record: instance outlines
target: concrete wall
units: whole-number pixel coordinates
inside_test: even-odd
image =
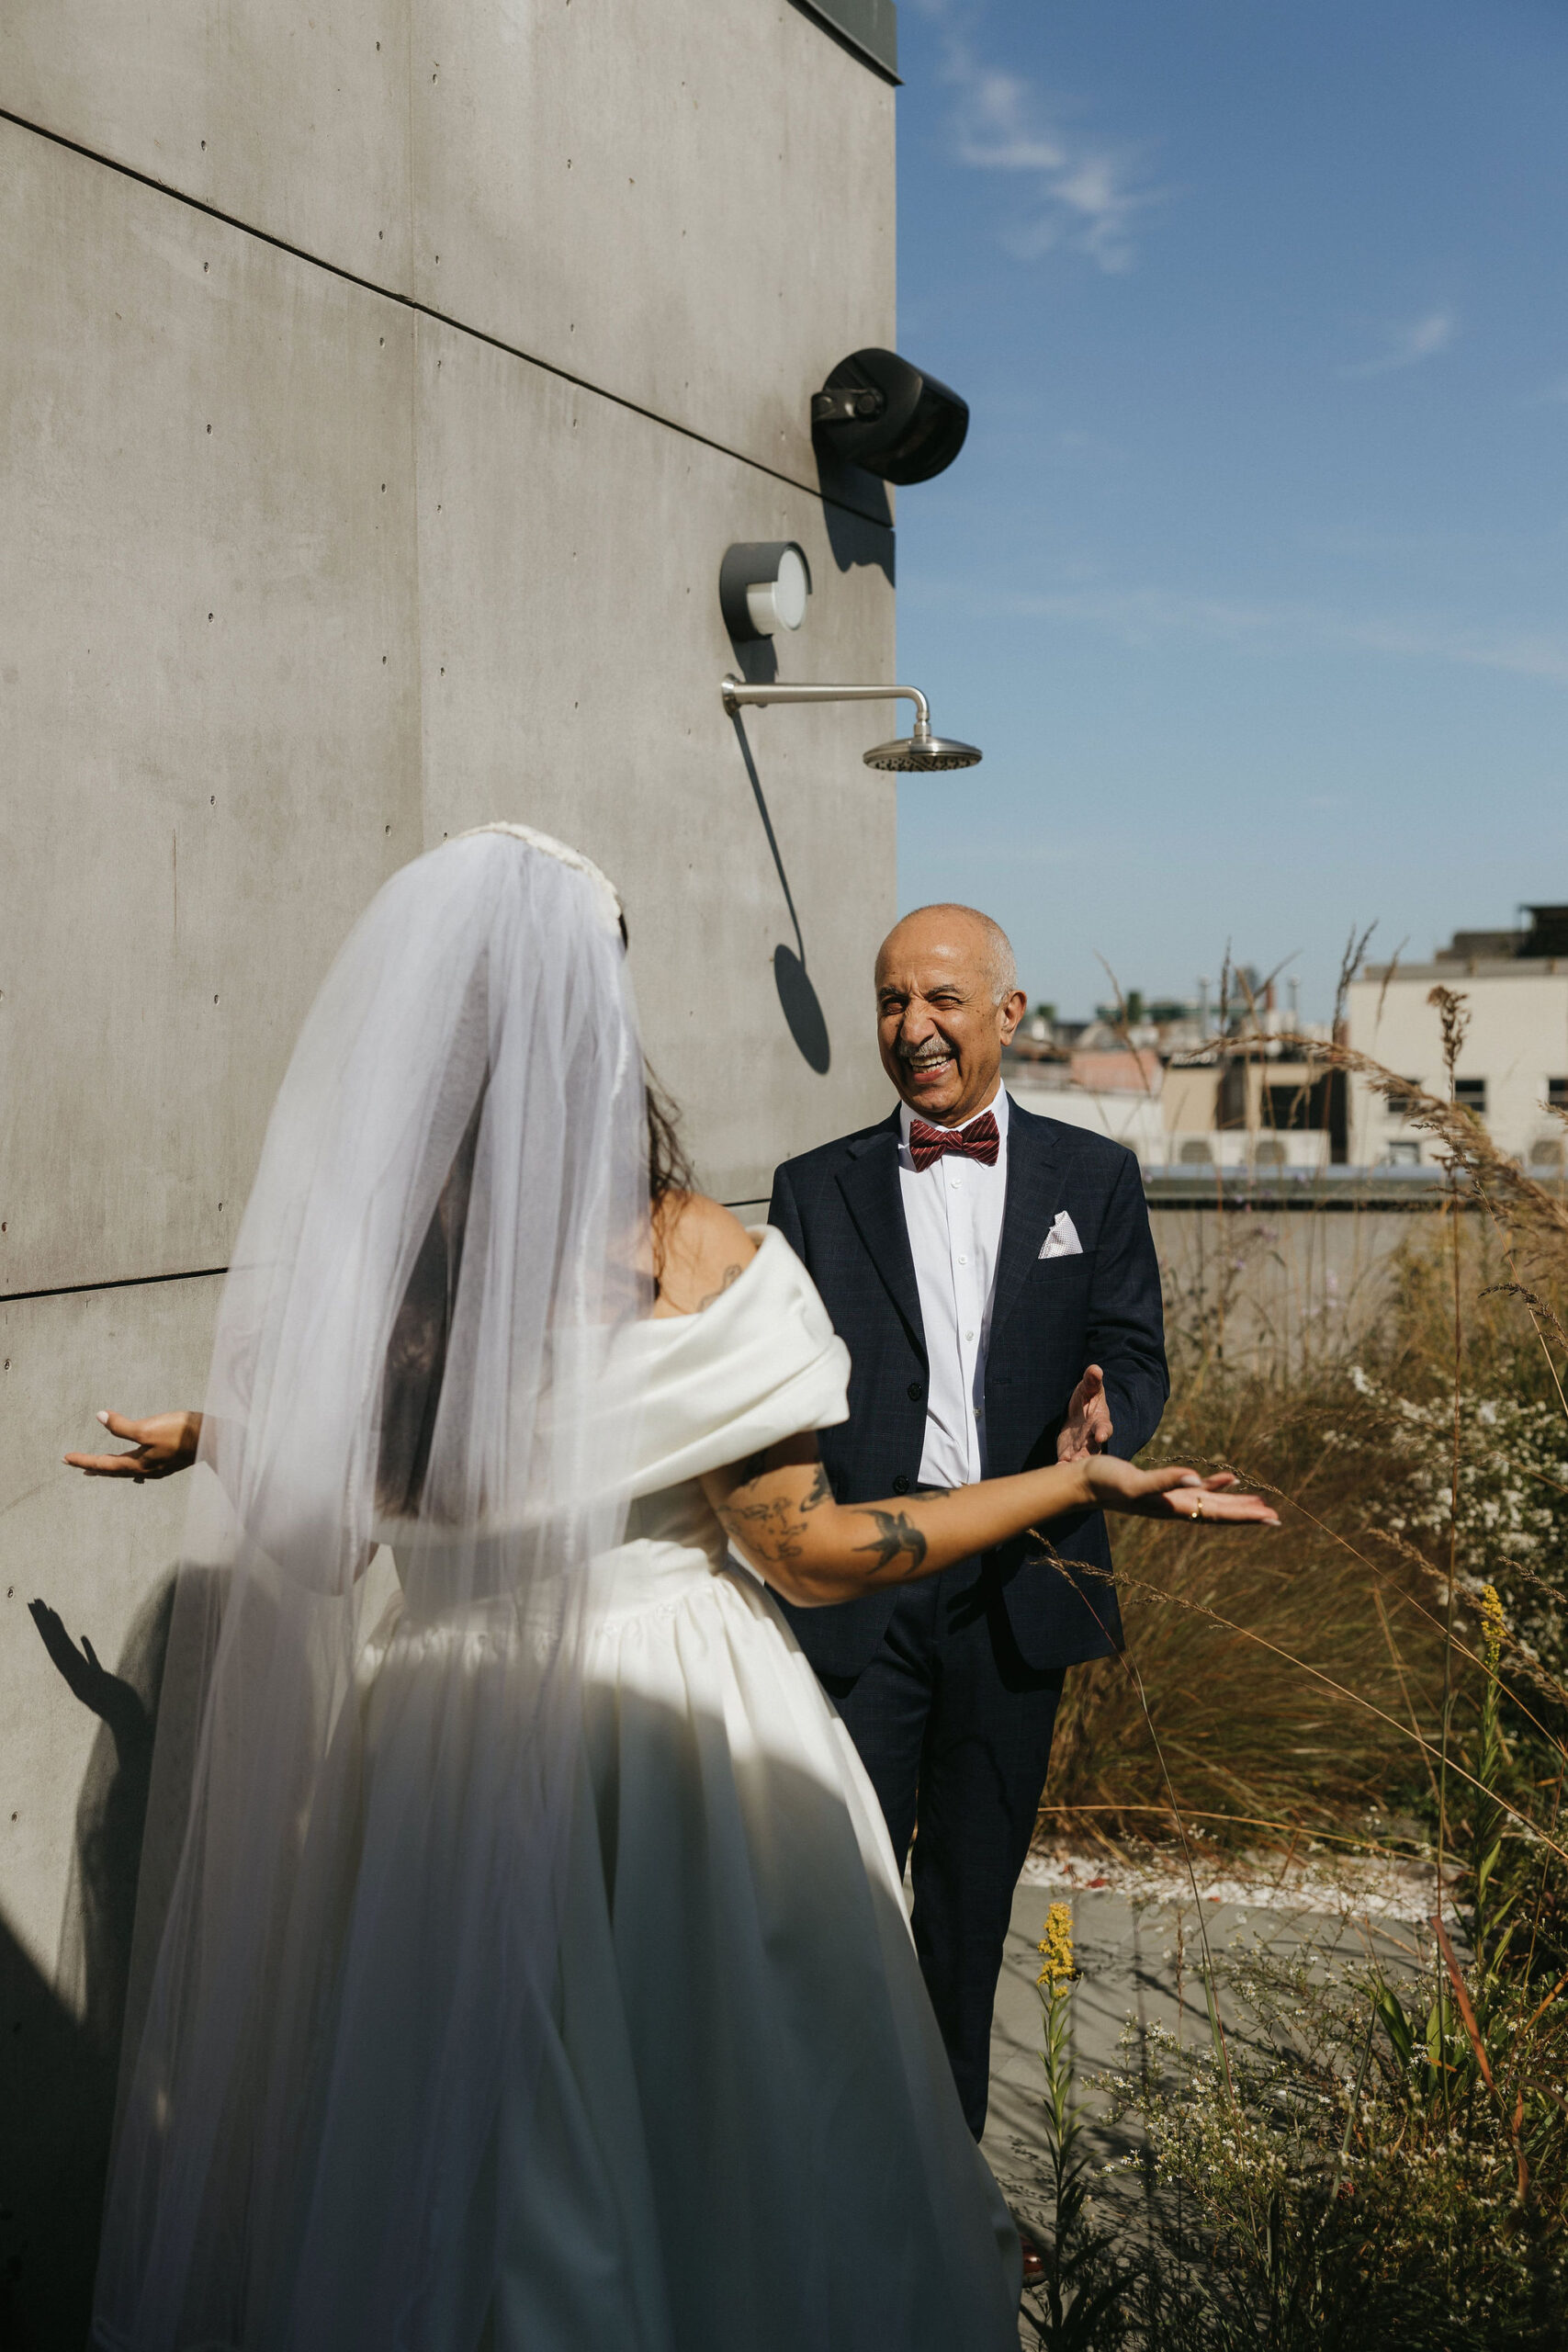
[[[1292,1374],[1313,1363],[1341,1361],[1372,1340],[1387,1307],[1398,1251],[1430,1250],[1443,1230],[1439,1205],[1387,1209],[1371,1206],[1308,1209],[1235,1201],[1215,1206],[1151,1204],[1151,1225],[1163,1274],[1168,1337],[1177,1386],[1190,1382],[1206,1359],[1268,1378]]]
[[[859,759],[896,718],[873,707],[722,714],[717,681],[739,663],[717,612],[716,570],[732,539],[798,538],[816,586],[805,630],[779,647],[785,677],[893,677],[892,528],[877,484],[820,481],[807,431],[807,395],[848,349],[893,340],[893,86],[790,0],[11,0],[0,21],[0,753],[6,781],[0,906],[0,1900],[6,2078],[0,2080],[0,2338],[78,2342],[112,2067],[113,1928],[139,1783],[134,1712],[108,1683],[82,1686],[120,1716],[118,1738],[67,1687],[25,1611],[36,1593],[143,1699],[155,1682],[158,1599],[177,1549],[180,1490],[89,1486],[55,1466],[105,1402],[137,1410],[199,1396],[212,1306],[271,1099],[303,1011],[344,933],[388,872],[449,831],[501,815],[574,839],[621,883],[649,1051],[687,1115],[700,1173],[726,1199],[758,1200],[777,1158],[874,1116],[885,1100],[870,1022],[870,956],[894,910],[895,786]]]

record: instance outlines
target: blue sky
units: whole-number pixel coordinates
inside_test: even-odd
[[[898,493],[899,672],[931,695],[937,727],[983,745],[979,770],[900,785],[899,899],[972,898],[1009,927],[1029,992],[1080,1014],[1109,993],[1097,954],[1145,993],[1188,995],[1226,952],[1265,969],[1294,953],[1303,1012],[1325,1013],[1348,929],[1378,920],[1374,948],[1424,957],[1455,928],[1509,923],[1520,899],[1568,900],[1568,8],[1544,0],[901,0],[898,346],[969,399],[969,442],[946,476]]]

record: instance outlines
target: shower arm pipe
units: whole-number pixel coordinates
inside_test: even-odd
[[[929,740],[931,732],[928,700],[919,689],[904,684],[751,684],[731,675],[722,681],[721,690],[725,709],[732,718],[742,705],[795,704],[910,699],[917,710],[911,739],[916,744]]]

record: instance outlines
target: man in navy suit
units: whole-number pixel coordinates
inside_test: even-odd
[[[852,1359],[849,1420],[819,1433],[821,1457],[835,1495],[846,1502],[958,1486],[1100,1447],[1131,1457],[1154,1436],[1168,1392],[1157,1265],[1135,1159],[1105,1137],[1020,1110],[1000,1087],[1000,1056],[1025,1010],[1010,947],[999,927],[976,910],[944,904],[917,910],[894,928],[876,959],[876,1002],[882,1060],[901,1102],[885,1121],[786,1162],[776,1170],[770,1216],[809,1270]],[[991,2016],[1014,1888],[1032,1839],[1066,1668],[1121,1646],[1104,1517],[1095,1510],[1051,1527],[1062,1567],[1043,1562],[1025,1539],[897,1592],[813,1610],[781,1604],[852,1734],[880,1799],[900,1863],[913,1846],[914,1938],[967,2119],[977,2139],[986,2120]]]

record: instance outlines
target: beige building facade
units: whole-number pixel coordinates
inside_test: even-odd
[[[1430,1093],[1447,1095],[1439,1012],[1430,1001],[1433,988],[1441,986],[1462,997],[1470,1022],[1455,1069],[1456,1095],[1483,1122],[1497,1146],[1535,1175],[1554,1178],[1562,1172],[1568,1129],[1553,1106],[1568,1112],[1568,958],[1480,956],[1459,962],[1451,957],[1421,966],[1368,968],[1350,985],[1347,1037],[1352,1047]],[[1351,1090],[1351,1155],[1365,1167],[1431,1166],[1437,1156],[1433,1140],[1407,1123],[1398,1104],[1363,1078],[1353,1079]]]

